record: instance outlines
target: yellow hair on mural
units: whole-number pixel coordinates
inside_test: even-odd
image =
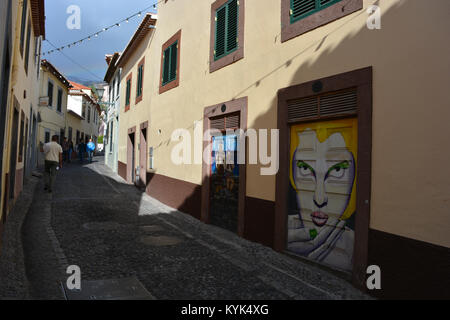
[[[300,143],[299,138],[299,133],[310,130],[316,133],[318,141],[321,143],[325,142],[332,134],[337,133],[341,134],[345,142],[347,148],[353,155],[355,162],[355,176],[350,198],[349,202],[345,211],[341,218],[342,221],[350,218],[356,209],[356,192],[357,148],[358,143],[357,138],[357,118],[349,118],[347,119],[325,121],[302,124],[291,126],[290,167],[290,181],[292,186],[296,192],[299,192],[295,184],[293,174],[293,163],[292,163],[295,152]]]

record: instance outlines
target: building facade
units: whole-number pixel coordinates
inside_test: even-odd
[[[67,108],[68,110],[68,129],[73,133],[72,140],[74,142],[74,146],[81,141],[88,141],[93,138],[93,142],[97,144],[97,141],[99,136],[99,132],[101,109],[92,92],[91,88],[85,86],[74,82],[70,82],[72,86],[69,92]]]
[[[148,54],[148,48],[152,48],[152,44],[156,33],[154,28],[157,20],[157,16],[148,12],[145,16],[132,38],[123,52],[118,59],[117,66],[122,69],[120,89],[120,121],[118,143],[118,173],[130,183],[135,183],[144,188],[148,177],[147,172],[150,164],[147,151],[149,147],[147,143],[149,119],[150,115],[150,99],[151,95],[149,90],[144,90],[144,80],[147,74],[146,65],[146,57]],[[151,87],[150,83],[146,83],[147,88]]]
[[[40,64],[41,42],[45,35],[45,9],[43,0],[34,0],[16,1],[3,1],[0,13],[2,17],[0,24],[2,29],[1,58],[2,74],[0,80],[2,85],[0,123],[0,141],[2,150],[1,161],[1,224],[6,222],[7,216],[23,188],[24,178],[37,166],[37,155],[38,149],[36,145],[39,95]]]
[[[70,83],[49,61],[44,59],[41,63],[42,69],[40,89],[40,100],[39,113],[40,117],[38,134],[39,144],[44,144],[50,142],[53,136],[56,135],[60,137],[59,141],[61,145],[65,138],[70,139],[71,128],[68,124],[67,115],[67,108],[68,94],[71,87]],[[40,166],[44,164],[45,160],[41,152],[39,159]]]
[[[120,53],[113,53],[115,54],[106,56],[108,67],[104,80],[108,85],[107,93],[104,94],[107,98],[107,110],[105,114],[106,130],[104,138],[104,145],[105,163],[115,172],[117,172],[118,164],[118,141],[119,131],[120,109],[120,95],[121,71],[122,69],[117,66],[117,62],[120,56]]]
[[[446,285],[450,253],[450,219],[447,208],[449,170],[440,170],[450,159],[450,154],[439,146],[446,145],[449,112],[446,91],[449,69],[450,46],[447,41],[449,2],[441,0],[431,7],[422,1],[323,0],[209,0],[194,6],[187,0],[160,2],[157,19],[146,16],[119,60],[122,70],[118,162],[118,173],[129,182],[144,185],[148,194],[203,221],[228,229],[248,239],[340,271],[350,276],[354,285],[364,289],[368,265],[380,265],[384,281],[378,295],[385,297],[435,296],[449,291]],[[236,150],[245,143],[245,163],[236,162]],[[174,161],[174,149],[184,157],[183,161]],[[193,151],[188,153],[179,148],[181,141]],[[428,59],[429,55],[438,52],[440,59]],[[416,24],[417,15],[428,23]],[[377,27],[377,12],[381,14],[381,22]],[[433,166],[422,167],[432,158]],[[208,162],[202,161],[205,148]]]

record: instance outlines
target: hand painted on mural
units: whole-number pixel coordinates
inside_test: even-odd
[[[298,214],[288,216],[288,249],[298,254],[342,269],[351,270],[353,252],[354,232],[346,226],[346,220],[354,213],[355,203],[354,191],[355,171],[355,157],[349,145],[356,146],[352,133],[353,128],[347,129],[343,128],[341,133],[333,124],[314,125],[315,129],[308,128],[295,131],[297,146],[292,154],[291,181],[297,195]]]

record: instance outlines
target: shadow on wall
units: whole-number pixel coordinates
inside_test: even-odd
[[[286,87],[371,66],[377,79],[382,73],[395,74],[397,79],[390,79],[386,77],[383,84],[384,95],[395,96],[400,94],[396,87],[397,81],[408,81],[409,77],[421,77],[414,70],[415,61],[401,55],[408,47],[419,48],[414,37],[406,37],[411,31],[416,22],[414,18],[421,9],[420,1],[403,1],[391,6],[382,13],[382,30],[369,30],[363,21],[358,31],[348,31],[348,35],[337,43],[333,42],[334,37],[347,30],[347,26],[363,16],[367,16],[366,8],[346,19],[335,22],[336,28],[307,48],[301,48],[298,54],[289,59],[277,68],[248,86],[234,96],[233,100],[250,94],[254,95],[263,90],[273,90],[273,97],[266,112],[258,116],[248,127],[256,129],[277,128],[277,91],[282,88],[274,88],[274,81],[272,77],[286,69],[296,68],[294,75]],[[426,298],[450,296],[449,290],[442,280],[448,278],[449,255],[448,249],[394,236],[391,240],[388,234],[370,228],[369,233],[369,264],[380,265],[382,272],[382,290],[375,292],[376,296],[383,298]],[[178,193],[173,192],[180,181],[167,179],[156,174],[150,174],[146,192],[167,204],[199,219],[201,210],[201,185],[187,185]],[[246,196],[244,238],[269,246],[273,246],[274,233],[275,205],[273,201],[262,200]],[[259,176],[261,165],[247,165],[247,192],[261,189],[261,186],[273,186],[268,194],[275,194],[275,176]],[[393,112],[393,105],[381,105],[377,103],[373,114]],[[374,93],[379,89],[380,83],[375,82]],[[252,101],[249,99],[249,109],[252,113]],[[445,44],[436,42],[436,47]]]
[[[417,53],[417,57],[427,56],[436,51],[429,48],[421,48],[416,38],[409,36],[417,22],[414,18],[424,5],[418,1],[403,1],[382,12],[382,30],[369,30],[364,23],[359,31],[350,33],[337,44],[332,41],[337,30],[346,30],[346,26],[362,15],[367,15],[365,9],[351,17],[347,22],[336,21],[337,28],[307,48],[301,48],[300,52],[287,61],[277,69],[258,80],[241,92],[235,97],[246,96],[251,92],[254,96],[258,90],[267,90],[270,86],[272,76],[286,68],[297,70],[287,87],[346,72],[373,66],[374,78],[379,79],[382,74],[395,74],[396,80],[385,76],[382,83],[374,82],[374,94],[376,100],[381,85],[384,91],[383,95],[394,97],[409,93],[398,89],[399,82],[407,83],[411,77],[420,78],[425,76],[415,68],[416,61],[400,54],[410,48],[422,49],[427,54]],[[382,289],[371,293],[380,298],[388,299],[403,298],[450,298],[448,271],[450,264],[450,249],[385,233],[371,228],[369,232],[368,265],[379,265],[382,273]],[[277,93],[274,89],[274,95],[267,112],[257,117],[253,123],[249,124],[249,128],[261,129],[277,127]],[[246,226],[271,225],[274,220],[274,211],[264,216],[259,215],[259,208],[246,205]],[[247,165],[247,186],[254,190],[263,185],[275,185],[275,177],[258,177],[257,182],[252,184],[251,178],[259,174],[260,166]],[[388,117],[391,112],[399,113],[398,109],[408,107],[387,104],[381,105],[374,100],[374,116],[384,112]],[[436,50],[446,45],[442,42],[435,42]],[[252,110],[251,99],[248,110]],[[382,129],[374,127],[373,131]],[[279,166],[290,165],[286,163]],[[265,82],[269,83],[265,88]]]

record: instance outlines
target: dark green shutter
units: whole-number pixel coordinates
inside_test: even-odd
[[[131,86],[131,82],[129,79],[126,84],[126,105],[127,107],[130,103],[130,96]]]
[[[139,97],[140,95],[140,71],[141,71],[140,67],[138,67],[137,82],[136,92],[136,96]]]
[[[26,23],[27,15],[27,8],[28,0],[24,0],[23,2],[22,17],[21,24],[20,43],[20,51],[21,55],[23,54],[25,38]]]
[[[63,91],[60,89],[58,89],[57,106],[57,110],[61,112],[62,110],[62,99]]]
[[[138,75],[137,92],[137,97],[140,97],[142,94],[142,87],[143,69],[143,65],[140,65],[138,69]]]
[[[170,55],[170,47],[164,51],[163,64],[163,85],[165,85],[169,81]]]
[[[238,47],[238,7],[237,0],[232,0],[228,5],[228,16],[227,35],[227,52],[231,52],[232,51]]]
[[[24,65],[26,73],[28,73],[29,58],[30,52],[30,48],[31,30],[31,22],[30,20],[28,21],[27,32],[26,47],[25,51],[25,55],[24,59],[25,59]]]
[[[239,7],[238,0],[229,0],[223,7],[219,8],[216,12],[216,23],[215,46],[215,51],[214,55],[216,61],[224,56],[229,54],[234,51],[238,48],[238,41],[239,19]]]
[[[343,0],[291,0],[291,9],[290,13],[291,17],[291,23],[295,22],[304,18],[325,8]]]
[[[216,27],[216,57],[220,57],[225,54],[226,48],[226,7],[223,7],[223,8],[217,11],[217,17],[216,15],[217,20]]]
[[[164,51],[163,64],[163,82],[162,84],[163,86],[170,82],[175,80],[177,76],[178,53],[178,41],[176,41]]]
[[[177,67],[178,51],[177,53],[178,45],[178,41],[171,46],[171,57],[170,66],[169,81],[172,81],[176,79],[177,74]]]
[[[48,82],[48,90],[49,104],[47,104],[51,107],[53,104],[53,84],[50,82]]]

